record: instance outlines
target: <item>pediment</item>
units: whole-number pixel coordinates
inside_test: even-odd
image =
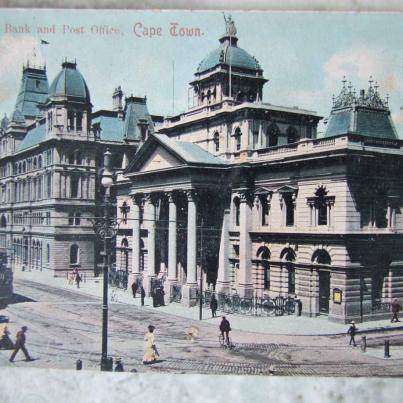
[[[157,146],[150,154],[147,158],[145,158],[141,165],[138,167],[137,172],[146,172],[174,168],[184,164],[175,156],[166,149],[161,146]]]

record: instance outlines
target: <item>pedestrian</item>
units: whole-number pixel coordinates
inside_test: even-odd
[[[114,371],[117,372],[124,372],[124,368],[122,363],[121,358],[116,358],[115,364],[116,363]]]
[[[155,362],[159,354],[156,347],[155,342],[155,337],[154,332],[155,328],[152,324],[148,326],[148,331],[145,336],[144,339],[146,342],[146,349],[143,358],[143,364],[147,364]]]
[[[28,329],[27,326],[23,326],[20,331],[17,332],[16,339],[15,348],[9,360],[10,362],[14,362],[14,359],[16,355],[20,349],[22,350],[26,358],[26,361],[33,361],[33,360],[30,356],[25,346],[26,341],[26,337],[25,334]]]
[[[134,299],[136,296],[136,294],[138,287],[137,281],[134,281],[131,287],[132,289],[132,293]]]
[[[356,347],[355,336],[357,329],[354,321],[352,321],[350,326],[347,332],[350,336],[349,346],[350,345],[353,343],[354,347]]]
[[[213,293],[210,302],[210,308],[212,312],[212,316],[213,318],[216,317],[216,313],[218,305],[218,302],[214,294]]]
[[[15,347],[10,337],[11,332],[9,331],[7,326],[5,326],[3,330],[3,332],[2,336],[0,340],[0,349],[6,349],[4,350],[10,349],[14,349]]]
[[[229,346],[230,342],[229,341],[229,333],[231,330],[230,324],[228,320],[227,320],[225,316],[223,316],[219,328],[221,332],[223,338],[228,346]],[[224,337],[225,334],[225,339]]]
[[[157,289],[157,300],[158,306],[165,306],[164,296],[165,294],[163,286],[162,286]]]
[[[144,306],[144,302],[146,294],[144,289],[142,285],[141,288],[140,294],[141,298],[141,306]]]
[[[153,307],[155,307],[153,308],[157,307],[157,289],[154,288],[152,291],[151,295],[152,294]]]
[[[81,277],[79,272],[78,271],[77,269],[76,273],[75,282],[76,280],[77,288],[80,288]]]
[[[395,298],[392,303],[391,305],[392,315],[391,323],[396,322],[400,322],[400,320],[398,318],[398,314],[402,307],[399,302],[397,298]]]

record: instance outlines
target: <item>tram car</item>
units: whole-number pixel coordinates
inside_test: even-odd
[[[8,262],[6,253],[0,252],[0,307],[6,305],[11,297],[13,293],[13,275],[11,267],[7,264]]]

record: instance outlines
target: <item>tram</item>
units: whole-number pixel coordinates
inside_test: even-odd
[[[1,307],[7,304],[13,293],[13,275],[11,267],[6,263],[8,262],[7,258],[7,254],[4,252],[0,252],[0,307]]]

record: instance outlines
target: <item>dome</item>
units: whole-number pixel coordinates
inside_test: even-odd
[[[63,96],[67,97],[80,98],[86,102],[90,102],[90,94],[88,88],[84,79],[80,72],[76,68],[76,63],[64,62],[62,65],[62,69],[53,81],[49,89],[49,97],[56,96]]]
[[[220,47],[211,52],[202,60],[197,69],[197,73],[202,73],[211,69],[220,64],[228,64],[231,60],[231,66],[233,66],[250,70],[262,70],[257,60],[243,49],[237,46],[237,37],[231,37],[231,46],[229,46],[229,40],[222,41],[228,38],[222,38]]]

